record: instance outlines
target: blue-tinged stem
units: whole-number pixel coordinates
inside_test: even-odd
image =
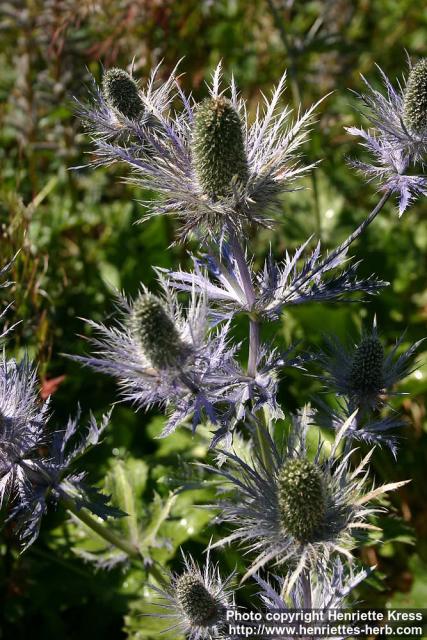
[[[252,313],[256,298],[255,291],[253,286],[251,274],[246,259],[244,252],[234,232],[230,231],[230,242],[239,272],[243,290],[246,297],[246,307],[249,313]],[[248,376],[252,377],[256,376],[257,365],[259,353],[260,341],[260,329],[259,322],[253,314],[250,318],[249,337]]]
[[[257,373],[257,366],[259,357],[260,341],[260,323],[255,314],[253,314],[253,309],[256,299],[255,291],[253,285],[251,275],[244,252],[235,234],[230,232],[230,240],[242,283],[242,286],[246,296],[247,308],[251,314],[249,324],[249,350],[247,372],[251,378],[255,378]],[[268,421],[266,418],[265,411],[261,409],[255,417],[257,438],[259,448],[262,460],[264,465],[267,470],[272,468],[273,462],[268,439]]]
[[[335,249],[311,271],[302,275],[293,282],[292,288],[296,289],[300,283],[312,278],[318,273],[322,271],[326,266],[332,262],[350,246],[366,229],[376,217],[390,197],[392,192],[388,189],[384,194],[376,206],[351,235],[340,245]]]
[[[258,358],[260,343],[260,328],[259,321],[255,319],[251,318],[249,328],[249,350],[248,365],[247,372],[250,377],[255,377],[256,375]]]

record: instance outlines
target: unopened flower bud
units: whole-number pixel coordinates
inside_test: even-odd
[[[207,98],[198,106],[196,111],[193,135],[193,158],[195,170],[201,187],[204,193],[214,200],[232,193],[232,180],[239,186],[244,186],[248,178],[248,166],[243,136],[241,119],[238,113],[229,100],[223,97]]]
[[[124,70],[117,68],[111,68],[104,74],[102,86],[104,97],[108,104],[129,119],[136,119],[140,117],[144,109],[144,105],[139,94],[138,86],[129,73]]]
[[[130,331],[140,344],[144,354],[155,368],[162,369],[173,367],[179,365],[188,353],[188,347],[182,342],[178,331],[172,319],[167,312],[162,302],[155,296],[151,294],[141,294],[134,302],[129,323]]]
[[[404,124],[410,132],[420,135],[427,132],[427,57],[420,61],[411,69],[406,86],[404,94],[403,116]]]
[[[208,627],[215,623],[218,610],[217,602],[213,596],[204,585],[200,578],[189,573],[185,573],[177,579],[176,586],[176,596],[179,603],[191,624],[195,626]]]
[[[350,376],[350,382],[355,394],[361,395],[365,394],[367,395],[378,394],[384,386],[384,375],[383,371],[384,357],[384,350],[380,341],[376,335],[364,337],[360,343],[356,348],[353,359]]]
[[[278,478],[279,496],[279,509],[282,525],[286,531],[290,532],[299,542],[306,543],[314,541],[317,532],[322,525],[325,517],[326,507],[326,494],[321,471],[312,463],[305,459],[293,459],[285,463]]]

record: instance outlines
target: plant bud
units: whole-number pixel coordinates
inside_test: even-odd
[[[145,355],[156,369],[163,369],[177,366],[183,359],[188,352],[188,347],[182,343],[179,333],[163,304],[157,297],[151,294],[141,294],[134,302],[129,323],[129,327],[133,336],[138,340]]]
[[[126,71],[118,68],[111,68],[104,74],[102,86],[104,97],[108,104],[125,116],[130,119],[136,119],[140,117],[144,110],[144,106],[139,94],[137,83],[133,79]]]
[[[427,58],[420,61],[411,69],[406,86],[404,94],[403,117],[404,124],[410,132],[420,135],[427,132]]]
[[[204,193],[214,200],[220,197],[229,195],[232,191],[232,180],[234,179],[239,186],[244,186],[248,178],[248,167],[243,136],[241,118],[229,100],[223,97],[206,99],[197,107],[193,135],[193,158],[195,170],[201,187]]]
[[[278,481],[279,491],[279,510],[282,524],[285,530],[290,532],[299,542],[306,543],[313,541],[319,528],[324,521],[326,509],[326,496],[323,479],[320,470],[308,460],[294,459],[287,462],[281,470]]]
[[[178,578],[176,585],[176,597],[184,612],[192,625],[197,626],[206,627],[214,624],[218,610],[217,604],[215,599],[206,588],[201,579],[187,572]]]
[[[362,395],[378,394],[384,386],[383,379],[384,350],[382,344],[376,335],[365,337],[356,348],[353,359],[350,376],[350,382],[355,394]]]

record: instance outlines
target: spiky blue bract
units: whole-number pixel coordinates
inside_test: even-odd
[[[319,377],[323,380],[328,388],[333,388],[339,395],[347,398],[352,408],[360,407],[364,409],[379,407],[383,405],[385,396],[395,394],[394,386],[412,372],[415,353],[423,341],[418,341],[411,346],[407,350],[399,353],[404,336],[399,339],[394,347],[385,354],[380,341],[375,322],[372,330],[365,332],[359,341],[351,346],[345,345],[335,338],[326,338],[326,350],[319,352],[319,360],[324,371]]]
[[[212,303],[214,313],[232,315],[245,311],[254,312],[261,317],[276,320],[287,307],[312,302],[323,302],[354,301],[356,293],[376,294],[388,284],[372,275],[359,280],[357,273],[359,262],[348,265],[347,251],[340,252],[336,255],[326,255],[322,257],[319,242],[310,253],[308,249],[311,237],[292,254],[287,252],[281,261],[275,261],[270,254],[262,269],[255,271],[250,263],[249,270],[254,294],[254,298],[249,305],[245,293],[245,289],[232,248],[225,242],[222,247],[222,259],[210,256],[194,259],[195,272],[173,271],[168,272],[168,277],[172,286],[180,291],[190,291],[194,289],[205,292]]]
[[[295,609],[319,609],[323,610],[334,609],[342,609],[350,606],[349,595],[373,570],[355,570],[350,566],[345,566],[339,557],[335,557],[331,562],[318,565],[316,569],[299,576],[290,592],[285,596],[285,579],[275,576],[273,580],[264,579],[258,575],[254,576],[261,589],[260,597],[265,608],[269,611],[273,609],[283,611]],[[274,640],[291,640],[295,636],[275,635],[273,628],[266,637],[270,637]],[[320,640],[316,634],[311,640]],[[347,636],[336,636],[340,639]]]
[[[174,631],[185,636],[189,640],[232,640],[227,632],[226,616],[226,609],[234,607],[234,598],[231,588],[235,573],[231,573],[226,579],[222,579],[217,566],[211,563],[208,550],[205,566],[201,569],[191,556],[183,554],[183,571],[179,574],[169,574],[167,587],[149,586],[160,598],[154,603],[162,610],[154,617],[163,618],[169,621],[169,625],[163,631]]]
[[[388,447],[392,453],[396,458],[399,438],[395,430],[405,424],[397,413],[393,412],[389,415],[373,415],[369,412],[363,417],[359,414],[354,415],[346,434],[347,440],[353,440],[364,443],[371,446]],[[332,408],[320,399],[316,400],[320,408],[315,417],[316,423],[320,426],[338,431],[354,410],[354,403],[350,398],[338,399],[336,407]]]
[[[109,105],[125,116],[130,119],[137,119],[144,112],[144,104],[139,94],[138,85],[129,73],[122,69],[117,68],[113,68],[106,71],[103,77],[102,85],[104,98]]]
[[[3,354],[0,364],[0,507],[5,502],[17,500],[31,490],[34,474],[37,470],[38,451],[47,444],[47,434],[45,426],[48,416],[48,404],[40,402],[38,395],[38,384],[36,371],[27,359],[18,362],[14,360],[6,360]]]
[[[70,421],[64,431],[52,432],[48,422],[48,403],[40,402],[36,369],[25,359],[20,362],[3,359],[0,363],[0,506],[8,505],[8,519],[14,522],[14,528],[24,548],[28,547],[37,538],[42,518],[46,512],[49,500],[54,503],[62,497],[71,497],[78,507],[85,507],[100,516],[119,515],[117,511],[107,506],[108,498],[86,484],[84,473],[75,473],[71,467],[76,459],[88,448],[98,442],[100,435],[108,420],[99,428],[92,416],[86,435],[72,445],[69,440],[77,433],[78,420]]]
[[[185,312],[165,280],[160,278],[164,294],[156,297],[156,305],[160,305],[162,320],[173,331],[169,336],[162,330],[161,354],[166,354],[168,340],[175,341],[170,346],[170,354],[174,357],[159,356],[159,348],[142,341],[136,327],[137,308],[146,295],[151,295],[142,287],[141,296],[134,301],[119,297],[121,321],[110,327],[88,321],[99,337],[93,338],[94,356],[72,358],[114,377],[118,380],[124,399],[134,402],[140,409],[158,405],[167,410],[168,420],[162,433],[163,437],[169,435],[177,426],[190,420],[194,430],[202,421],[209,421],[215,430],[215,437],[226,437],[236,411],[235,396],[240,388],[248,383],[234,357],[237,346],[229,347],[229,322],[213,328],[205,295],[192,294]],[[153,333],[153,341],[157,340]]]
[[[246,462],[236,454],[224,452],[228,463],[219,469],[206,465],[201,465],[223,478],[234,490],[234,494],[228,498],[219,497],[220,519],[235,527],[231,534],[216,542],[212,547],[239,541],[253,557],[253,561],[244,577],[252,575],[265,565],[272,562],[276,565],[286,565],[288,572],[286,586],[289,593],[302,571],[313,570],[320,564],[327,562],[334,553],[343,554],[351,560],[351,549],[364,538],[363,532],[373,527],[367,521],[369,517],[380,509],[373,504],[377,497],[404,484],[400,482],[392,483],[369,490],[367,486],[367,465],[373,450],[365,457],[355,469],[350,467],[351,451],[342,458],[339,453],[340,444],[352,420],[342,424],[328,456],[320,443],[313,459],[309,459],[306,442],[308,426],[311,419],[310,413],[305,410],[295,418],[293,428],[283,449],[279,450],[272,439],[268,437],[270,465],[266,466],[259,452],[254,449],[252,462]],[[283,470],[290,461],[316,470],[316,477],[321,479],[316,490],[325,501],[325,506],[320,518],[313,520],[309,536],[295,535],[295,529],[287,524],[281,508],[282,497],[280,480]],[[302,536],[310,540],[299,540]]]
[[[351,127],[346,130],[353,135],[361,136],[364,142],[360,144],[370,151],[374,158],[375,164],[353,160],[349,160],[350,165],[367,177],[369,182],[376,181],[381,191],[388,192],[397,196],[399,218],[418,197],[427,195],[427,177],[421,174],[412,174],[412,160],[411,155],[398,148],[395,143],[381,136],[376,135],[366,130]]]
[[[403,109],[403,120],[408,130],[418,135],[422,135],[427,133],[427,59],[421,59],[415,66],[411,68],[404,92]]]
[[[376,89],[362,76],[368,92],[358,95],[367,110],[364,114],[373,126],[367,130],[361,128],[351,127],[347,129],[350,134],[361,136],[364,140],[363,144],[374,156],[374,163],[368,162],[350,161],[350,163],[365,174],[369,180],[377,180],[380,189],[386,192],[396,194],[399,202],[399,217],[416,197],[427,194],[427,180],[423,170],[427,154],[427,130],[423,125],[423,106],[426,87],[425,80],[425,63],[423,60],[417,72],[418,65],[411,69],[406,85],[394,87],[384,72],[380,69],[385,91],[382,92]],[[418,164],[421,170],[418,176],[414,171],[414,164]],[[418,104],[416,105],[416,85],[419,89]]]
[[[83,433],[79,426],[80,410],[74,419],[70,418],[64,430],[52,431],[44,426],[44,446],[30,462],[25,462],[30,472],[30,483],[23,484],[15,500],[11,503],[10,520],[14,521],[16,530],[23,547],[27,549],[38,537],[42,519],[50,504],[56,505],[61,499],[71,499],[78,509],[84,508],[103,519],[125,515],[122,511],[109,505],[109,497],[90,485],[86,480],[86,473],[75,468],[75,462],[91,448],[99,443],[101,436],[109,421],[109,414],[105,414],[99,426],[92,414],[86,429]]]
[[[183,239],[197,229],[201,240],[227,232],[240,233],[250,224],[270,226],[273,222],[268,214],[277,207],[281,194],[296,189],[295,182],[315,165],[304,166],[300,161],[300,147],[307,140],[309,128],[313,121],[315,105],[293,119],[289,107],[279,105],[285,86],[285,73],[282,77],[270,100],[265,99],[265,107],[258,109],[254,121],[249,122],[244,103],[239,97],[233,79],[227,92],[221,89],[221,66],[217,65],[209,91],[211,100],[223,102],[242,123],[243,146],[246,151],[247,165],[247,180],[240,141],[238,166],[232,169],[241,179],[231,180],[230,189],[220,197],[211,190],[206,193],[197,176],[198,161],[192,152],[194,128],[197,106],[175,82],[174,72],[165,84],[154,88],[155,80],[153,75],[148,89],[141,92],[145,107],[146,117],[150,116],[150,123],[142,124],[127,122],[126,127],[133,137],[133,145],[123,145],[115,139],[116,126],[111,124],[112,115],[99,92],[95,92],[95,108],[79,110],[95,134],[96,154],[95,165],[123,162],[132,168],[135,176],[130,180],[143,188],[158,193],[158,200],[145,203],[149,211],[146,218],[156,215],[173,214],[180,218],[181,225],[179,237]],[[175,93],[181,101],[181,110],[175,111],[170,107]]]

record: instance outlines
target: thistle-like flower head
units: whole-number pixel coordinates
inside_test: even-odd
[[[6,360],[3,355],[0,365],[0,506],[6,501],[13,500],[23,494],[31,485],[37,466],[38,450],[46,445],[47,439],[45,424],[47,420],[48,405],[40,402],[38,396],[36,371],[26,358],[20,362],[13,360]]]
[[[355,348],[352,360],[349,382],[353,389],[353,394],[361,397],[364,395],[378,395],[384,387],[384,360],[385,358],[383,346],[375,330],[371,335],[365,335]]]
[[[271,438],[268,439],[271,462],[267,465],[255,450],[252,463],[248,463],[233,453],[224,453],[229,463],[218,469],[206,466],[210,471],[223,477],[236,490],[230,498],[219,499],[220,520],[236,526],[231,534],[215,543],[213,547],[239,540],[255,557],[245,577],[252,575],[269,562],[279,565],[285,564],[288,570],[287,587],[288,594],[301,573],[328,561],[331,554],[337,552],[351,558],[351,551],[362,531],[372,528],[366,519],[379,509],[372,502],[376,497],[403,484],[399,482],[370,490],[366,487],[367,464],[372,454],[372,450],[354,470],[348,465],[351,452],[342,457],[339,453],[339,446],[352,420],[343,424],[328,456],[320,443],[313,459],[307,452],[306,438],[311,413],[305,410],[294,419],[294,426],[282,451],[278,449]]]
[[[86,449],[97,443],[103,430],[108,422],[105,418],[99,429],[93,417],[85,437],[70,447],[70,440],[77,430],[78,420],[70,420],[65,430],[52,433],[48,426],[48,403],[41,403],[38,396],[36,371],[26,359],[20,362],[3,360],[0,364],[0,506],[9,505],[8,518],[13,521],[20,540],[25,548],[32,544],[38,535],[42,518],[46,512],[48,501],[55,502],[61,497],[72,496],[77,505],[85,507],[102,517],[124,515],[107,506],[108,498],[93,489],[89,490],[85,483],[85,474],[71,471],[70,466]]]
[[[155,296],[144,289],[135,300],[118,299],[122,314],[122,321],[111,327],[88,321],[100,337],[91,340],[95,347],[94,357],[73,357],[85,364],[115,377],[119,382],[124,398],[133,401],[139,407],[149,407],[155,403],[168,409],[169,419],[162,435],[166,436],[180,424],[193,416],[193,430],[204,419],[208,419],[224,435],[227,431],[228,419],[223,424],[223,417],[234,413],[234,393],[241,383],[242,374],[234,358],[235,349],[228,346],[228,323],[213,329],[205,297],[192,294],[186,314],[162,277],[163,296]]]
[[[279,511],[283,526],[298,540],[304,543],[314,539],[316,532],[325,519],[327,502],[326,489],[322,475],[321,470],[309,460],[295,458],[286,462],[280,471],[277,479],[278,487],[278,499]]]
[[[380,70],[385,89],[384,94],[375,88],[363,77],[368,92],[359,96],[367,110],[366,115],[372,125],[370,129],[351,127],[346,129],[353,135],[361,136],[365,147],[373,154],[375,163],[352,161],[350,163],[365,174],[369,180],[377,180],[381,190],[396,194],[399,200],[399,215],[402,215],[411,202],[418,196],[427,194],[427,177],[422,174],[414,174],[413,167],[414,163],[419,163],[423,169],[427,153],[427,118],[426,114],[427,96],[427,62],[422,60],[410,70],[407,82],[395,88],[382,70]]]
[[[230,574],[226,579],[222,581],[217,565],[212,565],[208,552],[205,566],[202,570],[190,556],[183,555],[184,571],[180,574],[170,574],[167,587],[161,588],[151,585],[151,587],[160,597],[156,603],[163,611],[155,617],[170,619],[171,624],[167,630],[175,630],[179,633],[184,633],[189,640],[211,640],[219,638],[228,640],[229,636],[226,633],[225,613],[226,609],[234,606],[234,598],[230,588],[235,573]]]
[[[165,83],[154,90],[155,73],[150,81],[148,90],[139,92],[145,106],[144,119],[138,123],[127,120],[126,125],[133,144],[122,145],[115,137],[111,114],[103,96],[95,93],[96,109],[80,109],[81,115],[90,125],[96,145],[96,165],[124,162],[135,171],[131,181],[158,194],[159,201],[146,203],[149,212],[146,217],[163,214],[176,214],[181,222],[180,239],[184,238],[195,229],[202,238],[240,232],[250,223],[271,226],[272,220],[267,216],[276,207],[282,194],[295,188],[294,181],[313,167],[300,165],[299,154],[301,145],[306,141],[309,127],[313,120],[314,106],[291,121],[291,109],[279,105],[285,86],[285,74],[281,79],[270,100],[265,99],[265,108],[257,110],[254,122],[250,123],[243,100],[239,96],[233,79],[228,90],[221,89],[221,66],[218,65],[209,88],[209,97],[199,104],[184,94],[173,73]],[[171,109],[172,98],[177,96],[181,99],[182,109],[177,111]]]
[[[167,80],[159,87],[154,87],[155,79],[158,68],[155,69],[146,85],[140,88],[134,78],[126,70],[114,68],[104,72],[102,85],[98,86],[93,78],[93,87],[90,92],[91,104],[86,105],[77,101],[78,112],[91,136],[100,155],[95,164],[109,163],[112,159],[107,160],[106,153],[110,142],[117,153],[131,150],[138,159],[146,155],[145,133],[147,128],[155,128],[159,126],[165,112],[169,106],[175,81],[175,69]]]
[[[244,188],[248,178],[248,164],[243,136],[241,117],[230,100],[222,96],[205,99],[195,110],[192,150],[195,171],[203,192],[214,201],[223,196],[231,195],[234,184]]]
[[[338,556],[329,562],[318,565],[315,570],[308,571],[298,577],[291,591],[285,596],[285,579],[276,576],[273,581],[266,581],[256,574],[255,578],[261,588],[260,595],[263,604],[268,610],[275,609],[283,611],[290,609],[338,609],[350,606],[349,597],[352,590],[370,574],[372,570],[355,570],[350,566],[345,566]],[[277,640],[281,639],[290,640],[295,636],[286,637],[282,634],[276,636],[274,632],[264,636]],[[319,636],[313,636],[311,640],[320,640]],[[350,635],[338,636],[339,640]]]
[[[405,352],[397,354],[403,340],[403,336],[398,340],[394,348],[386,353],[379,337],[375,321],[372,330],[363,334],[359,342],[350,347],[346,347],[336,339],[327,339],[327,349],[319,354],[319,359],[326,373],[320,376],[330,388],[331,384],[339,395],[346,397],[352,408],[359,407],[363,409],[379,407],[384,403],[384,398],[388,395],[394,394],[393,386],[410,373],[414,354],[422,341],[418,341]]]
[[[403,107],[403,121],[409,132],[422,136],[427,134],[427,59],[422,59],[411,69],[404,92]]]
[[[102,87],[104,97],[109,106],[110,106],[129,119],[136,119],[141,116],[144,110],[144,105],[139,93],[138,85],[129,73],[124,70],[117,68],[113,68],[106,71],[103,78]]]
[[[174,321],[167,311],[163,302],[157,297],[148,293],[141,293],[133,303],[129,319],[129,327],[131,335],[140,345],[142,351],[154,368],[159,370],[177,367],[183,362],[189,353],[190,349],[189,345],[183,342]]]

